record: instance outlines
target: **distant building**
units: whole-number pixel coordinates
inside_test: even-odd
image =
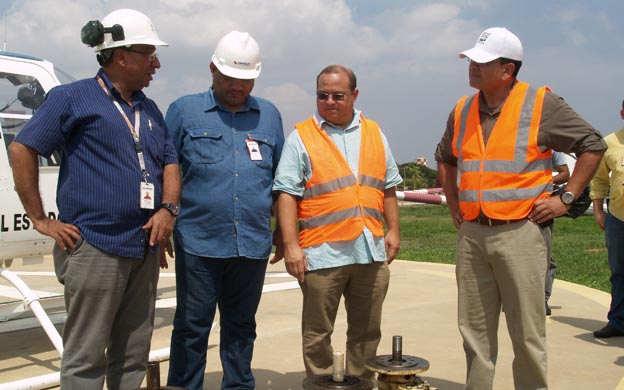
[[[415,159],[415,163],[421,165],[428,167],[428,162],[427,158],[423,157],[419,157]]]

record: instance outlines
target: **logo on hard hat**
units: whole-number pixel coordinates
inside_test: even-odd
[[[251,65],[250,62],[240,61],[234,60],[233,63],[234,64],[236,65],[249,66]]]

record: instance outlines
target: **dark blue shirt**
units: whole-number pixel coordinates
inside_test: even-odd
[[[146,235],[141,229],[155,211],[140,209],[140,184],[143,179],[131,131],[118,110],[94,77],[55,87],[49,92],[43,105],[16,137],[16,141],[31,147],[44,157],[50,156],[56,150],[62,147],[62,157],[57,190],[57,202],[60,220],[76,225],[86,241],[105,252],[123,257],[144,258]],[[156,104],[141,92],[134,93],[131,107],[123,100],[101,69],[98,74],[104,81],[134,126],[134,107],[140,110],[140,136],[148,174],[148,181],[155,186],[154,204],[157,208],[162,198],[163,167],[169,164],[177,164],[177,158],[161,113]]]
[[[204,257],[228,258],[241,256],[256,259],[266,259],[270,256],[272,240],[270,224],[272,202],[271,187],[284,142],[283,129],[281,115],[275,106],[266,100],[250,96],[240,110],[234,114],[218,105],[211,89],[206,92],[180,98],[171,104],[166,115],[166,121],[178,154],[183,175],[182,180],[181,211],[176,223],[176,234],[181,235],[186,253]],[[246,140],[255,141],[260,149],[261,160],[252,160]]]

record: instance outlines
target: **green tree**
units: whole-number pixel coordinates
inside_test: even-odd
[[[439,186],[436,182],[438,175],[438,171],[416,163],[414,162],[410,162],[398,165],[400,173],[404,180],[404,182],[400,188],[400,189],[411,190],[421,188],[434,188]]]

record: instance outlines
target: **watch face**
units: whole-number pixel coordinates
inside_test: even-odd
[[[173,216],[177,216],[179,213],[179,207],[177,204],[165,203],[161,205],[161,207],[167,209]]]
[[[567,205],[569,205],[573,203],[575,199],[574,198],[574,194],[570,192],[564,192],[561,196],[562,202]]]

